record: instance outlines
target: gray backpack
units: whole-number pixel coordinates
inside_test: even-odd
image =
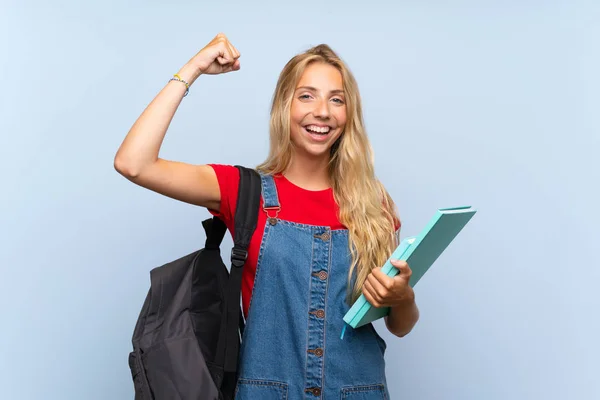
[[[129,355],[129,365],[134,383],[135,400],[232,400],[235,395],[239,349],[244,323],[240,307],[242,268],[247,257],[247,248],[256,226],[261,190],[261,181],[257,171],[239,166],[240,181],[235,220],[234,246],[231,253],[231,269],[227,270],[220,253],[220,246],[227,229],[224,223],[216,217],[203,221],[206,237],[206,247],[150,271],[151,284],[133,333],[133,350]]]

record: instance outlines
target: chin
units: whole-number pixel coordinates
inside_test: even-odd
[[[305,152],[310,156],[314,158],[322,158],[326,157],[328,158],[330,154],[330,147],[325,148],[327,149],[321,148],[317,149],[313,149],[309,147],[309,148],[305,149]]]
[[[319,146],[315,146],[310,144],[304,143],[299,144],[297,143],[293,143],[293,152],[303,157],[312,158],[321,158],[330,153],[330,147]]]
[[[329,157],[331,151],[332,143],[317,143],[319,144],[312,143],[302,142],[300,143],[294,143],[294,147],[295,151],[301,154],[310,158],[318,158]]]

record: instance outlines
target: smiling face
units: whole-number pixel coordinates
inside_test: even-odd
[[[329,157],[331,147],[340,136],[343,131],[346,121],[346,107],[343,89],[343,80],[340,71],[332,65],[320,62],[316,62],[306,67],[296,87],[290,110],[291,140],[298,155],[303,155],[311,157]]]

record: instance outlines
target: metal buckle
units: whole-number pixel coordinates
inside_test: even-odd
[[[271,206],[269,207],[263,206],[263,210],[267,215],[267,217],[272,217],[269,215],[269,211],[271,210],[275,210],[275,218],[277,217],[281,208],[280,206]]]
[[[263,209],[266,215],[268,223],[272,225],[276,225],[277,221],[277,218],[280,210],[280,206],[272,206],[270,207],[263,207]],[[275,210],[275,215],[273,216],[269,215],[269,210]]]

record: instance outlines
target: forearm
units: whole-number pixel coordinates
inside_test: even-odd
[[[408,334],[415,326],[419,318],[419,311],[414,298],[414,293],[411,298],[400,304],[391,307],[388,315],[385,319],[386,326],[391,333],[399,337],[402,337]]]
[[[135,122],[126,136],[115,156],[115,168],[120,171],[130,176],[136,176],[147,166],[157,161],[160,149],[169,126],[185,94],[186,88],[184,83],[176,81],[169,81],[147,107]],[[179,75],[191,85],[200,76],[199,72],[192,67],[186,65],[179,71]]]

